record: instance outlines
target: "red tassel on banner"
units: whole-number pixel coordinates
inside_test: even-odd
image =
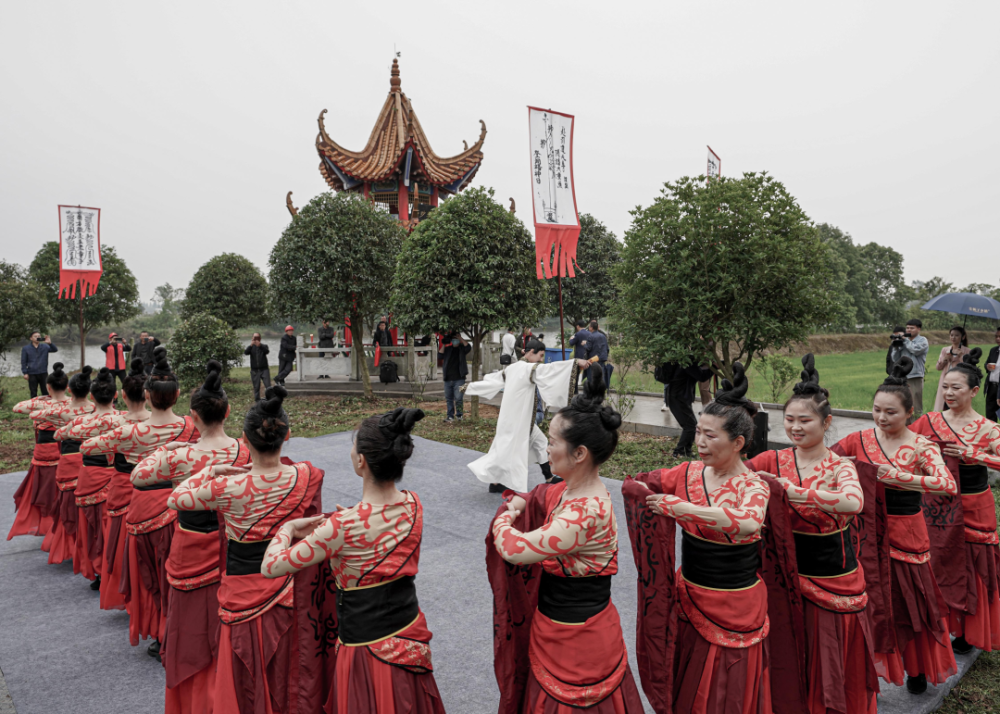
[[[576,260],[580,228],[575,226],[563,226],[555,227],[536,225],[536,274],[538,279],[551,279],[557,275],[561,277],[576,277],[575,268],[579,267]]]
[[[78,280],[83,297],[88,297],[95,294],[102,273],[97,271],[60,271],[60,282],[59,299],[74,299]]]

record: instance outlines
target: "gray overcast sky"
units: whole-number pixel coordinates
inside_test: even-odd
[[[401,81],[437,153],[452,156],[477,138],[481,118],[489,129],[476,184],[495,187],[498,199],[516,198],[519,216],[531,225],[526,104],[576,114],[575,173],[579,211],[592,213],[621,237],[630,222],[629,209],[652,202],[663,182],[704,172],[707,143],[721,156],[724,175],[767,170],[784,183],[814,221],[837,224],[860,242],[877,241],[903,252],[907,281],[940,275],[962,287],[972,281],[997,284],[997,263],[986,249],[996,245],[1000,100],[998,94],[1000,3],[804,2],[377,2],[46,2],[5,2],[0,13],[0,200],[3,258],[27,265],[43,241],[58,238],[57,203],[101,207],[103,243],[115,246],[139,278],[143,300],[163,281],[184,287],[200,263],[221,252],[241,252],[266,270],[269,250],[289,221],[283,198],[290,189],[299,207],[326,187],[317,169],[316,116],[327,107],[327,132],[346,148],[362,149],[387,93],[393,48],[400,50]]]

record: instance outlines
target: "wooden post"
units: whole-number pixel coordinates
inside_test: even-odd
[[[560,345],[562,349],[562,360],[566,359],[565,351],[564,324],[563,306],[561,286],[561,276],[557,274],[557,286],[559,302],[560,318]]]
[[[85,364],[85,339],[84,328],[83,305],[83,281],[79,281],[77,286],[79,291],[79,320],[80,344],[80,369],[82,370]]]

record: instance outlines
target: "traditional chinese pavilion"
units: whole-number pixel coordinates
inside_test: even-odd
[[[431,147],[408,97],[401,90],[398,60],[393,60],[390,82],[390,90],[367,143],[362,151],[349,151],[333,141],[326,132],[324,122],[325,108],[318,117],[319,130],[316,145],[321,161],[319,169],[330,187],[335,190],[359,192],[411,227],[437,205],[440,199],[459,192],[471,182],[483,160],[482,146],[486,135],[486,124],[480,119],[481,131],[477,142],[459,154],[451,157],[439,157]]]

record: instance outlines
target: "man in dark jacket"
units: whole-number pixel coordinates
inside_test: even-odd
[[[275,382],[283,386],[287,377],[292,371],[296,355],[297,343],[293,326],[289,325],[285,329],[285,333],[280,342],[279,351],[279,371],[275,377]]]
[[[985,405],[985,414],[987,419],[997,422],[998,406],[998,384],[1000,384],[1000,348],[1000,328],[998,328],[995,335],[996,346],[991,349],[986,360]]]
[[[150,375],[155,361],[153,355],[154,349],[162,343],[157,338],[150,336],[147,331],[142,331],[138,340],[132,345],[132,359],[140,358],[143,364],[145,373]]]
[[[667,386],[667,404],[674,418],[682,429],[682,433],[673,452],[674,457],[691,457],[697,423],[692,406],[695,396],[695,391],[697,384],[711,377],[711,370],[694,365],[683,367],[676,363],[666,363],[665,370],[669,375],[670,382]]]
[[[330,327],[328,319],[323,319],[322,324],[318,331],[318,339],[319,337],[318,347],[322,348],[327,346],[331,348],[335,346],[334,340],[336,332],[334,328]],[[320,352],[318,356],[321,358],[325,357],[326,352]],[[318,377],[330,379],[329,375],[322,374]]]
[[[461,335],[457,330],[445,337],[444,346],[443,376],[447,408],[447,415],[445,421],[450,423],[456,418],[460,420],[463,418],[463,396],[462,387],[465,383],[468,372],[467,356],[473,347]]]
[[[48,354],[58,352],[57,347],[51,343],[50,336],[45,336],[44,341],[39,331],[35,331],[30,334],[29,344],[22,347],[21,356],[21,368],[23,376],[28,382],[31,398],[35,398],[39,390],[43,396],[48,396],[46,383],[47,373]]]
[[[250,345],[246,347],[244,354],[250,356],[250,364],[253,392],[256,402],[264,398],[266,389],[271,386],[268,360],[269,346],[261,343],[261,333],[254,333]]]
[[[587,323],[582,319],[575,322],[577,330],[569,342],[574,348],[574,359],[586,359],[587,347],[591,333],[586,327]]]
[[[106,355],[106,366],[111,372],[121,383],[123,389],[124,387],[124,382],[127,376],[129,361],[124,353],[130,352],[132,348],[123,338],[113,332],[109,334],[109,341],[99,347]]]

